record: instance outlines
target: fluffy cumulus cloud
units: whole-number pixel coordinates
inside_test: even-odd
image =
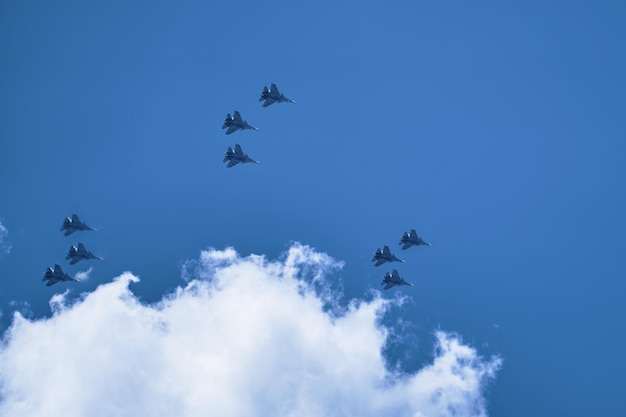
[[[0,222],[0,259],[5,255],[9,253],[10,253],[12,247],[11,243],[7,240],[8,235],[8,231],[6,227]]]
[[[412,375],[390,372],[381,353],[391,330],[381,325],[381,318],[391,302],[376,296],[367,301],[355,301],[340,309],[332,299],[338,295],[326,281],[330,271],[341,266],[328,256],[296,243],[280,260],[272,261],[256,255],[241,257],[233,250],[208,250],[184,269],[187,283],[152,306],[142,303],[128,287],[139,279],[128,272],[71,303],[64,293],[51,298],[52,317],[30,321],[16,312],[12,326],[5,335],[0,352],[0,416],[28,416],[264,416],[485,416],[484,388],[500,367],[499,358],[484,359],[453,335],[438,331],[433,361]]]

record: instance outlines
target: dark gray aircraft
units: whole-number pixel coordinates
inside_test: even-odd
[[[398,258],[392,253],[386,244],[383,249],[378,248],[374,254],[372,259],[372,263],[376,261],[375,266],[379,266],[386,262],[400,262],[404,263],[405,261]]]
[[[414,285],[410,283],[401,278],[397,270],[393,269],[392,273],[387,272],[382,280],[381,285],[385,284],[384,291],[395,286],[400,286],[405,285],[412,286]]]
[[[82,260],[86,260],[93,259],[102,260],[103,258],[93,255],[92,252],[88,251],[83,244],[79,242],[77,246],[71,246],[65,259],[71,259],[70,264],[73,265]]]
[[[283,94],[279,92],[278,88],[277,88],[276,84],[272,83],[270,90],[265,85],[260,97],[259,101],[266,101],[263,103],[263,107],[266,107],[276,102],[280,103],[283,102],[295,103],[295,101],[288,98]]]
[[[96,230],[80,220],[77,214],[73,214],[71,218],[67,216],[64,221],[60,230],[65,231],[64,235],[67,236],[77,231],[94,231]]]
[[[48,267],[42,280],[43,281],[49,280],[45,285],[50,286],[62,281],[79,281],[70,277],[68,274],[64,273],[60,266],[57,264],[55,264],[54,267]]]
[[[229,135],[238,130],[244,130],[249,129],[258,131],[259,129],[250,125],[244,120],[242,118],[238,110],[234,110],[234,116],[227,114],[223,124],[222,129],[228,128],[225,134]]]
[[[223,162],[229,161],[227,168],[230,168],[240,163],[251,163],[260,164],[260,162],[252,159],[246,154],[242,150],[241,146],[237,143],[234,150],[229,146],[227,150]]]
[[[416,233],[415,229],[411,229],[410,233],[404,232],[399,245],[403,245],[402,248],[403,250],[407,249],[412,246],[417,246],[422,245],[431,246],[431,244],[425,241],[420,237]]]

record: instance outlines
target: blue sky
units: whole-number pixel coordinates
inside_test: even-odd
[[[10,327],[15,309],[33,321],[50,316],[49,298],[69,287],[69,298],[92,291],[128,270],[141,278],[129,288],[142,301],[155,302],[181,285],[181,267],[209,247],[279,259],[297,240],[345,264],[328,278],[343,284],[344,300],[368,298],[388,268],[371,266],[371,253],[385,243],[407,261],[397,269],[416,287],[388,291],[384,297],[406,294],[410,298],[392,314],[407,321],[407,335],[387,359],[414,373],[433,360],[434,331],[456,332],[485,359],[498,354],[504,362],[485,390],[489,415],[617,415],[623,362],[626,225],[625,164],[625,6],[619,2],[543,1],[522,4],[441,2],[319,2],[303,4],[275,1],[261,3],[75,2],[49,3],[26,1],[0,5],[0,113],[0,222],[1,319],[3,331]],[[46,267],[59,262],[71,275],[93,266],[89,279],[77,285],[44,286],[40,279]],[[222,161],[224,150],[238,142],[260,164],[226,169]],[[64,259],[68,247],[79,240],[105,261],[69,266]],[[100,231],[65,237],[58,230],[64,217],[75,212]],[[220,128],[225,115],[236,109],[260,132],[237,132],[227,137]],[[264,109],[258,101],[261,88],[273,82],[298,104],[277,104]],[[396,244],[403,232],[414,227],[433,247],[402,251]]]

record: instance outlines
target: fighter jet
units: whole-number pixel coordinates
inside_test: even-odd
[[[234,117],[229,114],[228,113],[226,117],[223,124],[222,129],[228,128],[225,134],[229,135],[238,130],[244,130],[249,129],[258,131],[259,129],[250,125],[244,120],[242,118],[238,110],[234,110]]]
[[[379,266],[386,262],[400,262],[404,263],[405,261],[398,258],[392,253],[386,244],[383,249],[378,248],[374,254],[373,259],[372,257],[372,262],[376,261],[375,266]]]
[[[412,246],[416,246],[423,245],[431,246],[431,244],[425,241],[420,237],[416,233],[415,229],[411,229],[410,233],[406,232],[405,231],[398,245],[403,245],[402,248],[403,250],[407,249]]]
[[[242,150],[241,146],[236,143],[234,152],[230,146],[227,150],[223,162],[229,161],[227,168],[230,168],[240,163],[251,163],[260,164],[260,162],[252,159],[246,154]]]
[[[82,260],[96,259],[100,260],[104,259],[94,255],[89,251],[85,247],[80,241],[77,246],[71,246],[65,259],[71,259],[70,264],[73,265]]]
[[[279,92],[278,88],[277,88],[276,84],[272,83],[270,89],[267,88],[267,86],[264,86],[263,90],[259,99],[259,101],[266,101],[263,103],[263,107],[266,107],[276,102],[280,103],[283,102],[295,103],[295,101],[288,98],[283,94]]]
[[[395,286],[400,286],[405,285],[412,286],[414,285],[410,283],[401,278],[397,270],[393,269],[392,273],[387,272],[382,280],[381,285],[385,284],[384,291]]]
[[[57,264],[55,264],[54,267],[48,267],[42,280],[43,281],[49,280],[45,285],[50,286],[62,281],[78,281],[62,271],[61,267]]]
[[[67,236],[77,231],[94,231],[96,230],[80,220],[77,214],[73,214],[71,218],[67,216],[64,221],[60,230],[65,231],[64,235]]]

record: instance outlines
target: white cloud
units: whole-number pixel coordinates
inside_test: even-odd
[[[3,255],[9,254],[12,248],[12,244],[7,240],[8,232],[7,228],[0,222],[0,259],[1,259]]]
[[[26,317],[32,317],[33,313],[29,302],[28,301],[20,300],[12,300],[8,303],[12,310],[12,311],[16,311],[20,313],[21,316]]]
[[[129,284],[139,280],[128,272],[71,304],[63,293],[51,299],[52,318],[28,321],[17,312],[0,351],[0,416],[21,416],[258,416],[485,416],[484,388],[500,366],[500,359],[483,360],[474,349],[462,343],[456,336],[442,332],[436,333],[437,345],[433,362],[414,374],[397,376],[387,370],[381,352],[389,330],[380,326],[380,317],[391,302],[376,296],[370,301],[354,301],[340,314],[326,308],[333,293],[326,277],[329,271],[342,266],[328,256],[295,243],[282,260],[270,262],[261,256],[239,257],[233,249],[203,251],[199,260],[185,268],[188,284],[155,305],[143,305],[129,289]]]
[[[89,279],[91,274],[93,270],[93,267],[89,267],[89,269],[85,271],[80,271],[75,274],[74,278],[78,280],[79,281],[85,281]]]

